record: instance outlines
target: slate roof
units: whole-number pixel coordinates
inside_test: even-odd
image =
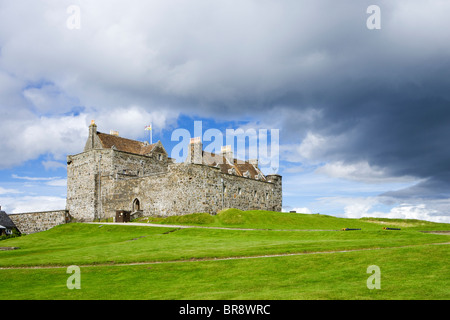
[[[227,158],[220,154],[216,154],[204,151],[202,151],[203,164],[214,167],[220,168],[221,172],[229,174],[232,168],[233,174],[254,179],[266,180],[265,175],[256,167],[247,161],[240,161],[236,159],[232,159],[232,161],[228,161]],[[97,135],[101,143],[103,148],[109,149],[114,147],[117,150],[135,154],[144,155],[154,152],[159,152],[167,154],[160,141],[154,144],[150,144],[117,136],[117,135],[108,134],[97,132]]]
[[[16,228],[16,227],[14,223],[9,216],[5,211],[0,211],[0,225],[5,227],[9,229]]]
[[[225,156],[203,151],[202,156],[203,164],[211,166],[220,168],[222,173],[229,173],[229,170],[234,168],[235,170],[234,174],[238,176],[246,176],[250,178],[255,179],[259,176],[261,180],[265,181],[266,179],[264,175],[258,168],[251,164],[247,161],[238,160],[234,158],[232,162],[228,161]]]
[[[161,143],[156,143],[150,144],[113,135],[97,132],[97,135],[99,138],[103,148],[109,149],[114,146],[116,150],[132,153],[134,154],[145,155],[157,150],[154,148]],[[160,152],[166,153],[163,147],[162,150],[158,150]]]

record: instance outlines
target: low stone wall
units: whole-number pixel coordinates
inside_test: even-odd
[[[58,210],[54,211],[36,212],[22,213],[10,214],[9,216],[21,233],[25,234],[29,234],[44,231],[52,228],[52,227],[70,222],[70,216],[68,210]]]

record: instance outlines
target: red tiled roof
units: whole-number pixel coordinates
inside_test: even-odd
[[[101,142],[103,148],[107,148],[108,149],[114,146],[117,150],[136,154],[143,155],[147,154],[153,151],[153,149],[158,143],[151,144],[147,144],[143,142],[138,141],[120,137],[118,136],[97,132],[97,136],[98,136]]]
[[[203,151],[202,155],[203,160],[203,164],[206,165],[220,168],[221,172],[228,174],[230,169],[234,168],[236,172],[235,174],[239,176],[245,176],[244,174],[248,171],[248,177],[254,179],[259,175],[261,176],[262,180],[266,180],[264,176],[261,171],[247,161],[243,161],[235,159],[233,159],[233,165],[224,157],[225,156]]]

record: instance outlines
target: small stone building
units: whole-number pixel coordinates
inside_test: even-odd
[[[19,232],[19,230],[6,212],[1,210],[1,206],[0,208],[0,236],[7,235],[11,235],[14,231]]]
[[[121,137],[115,132],[108,134],[98,132],[96,125],[93,121],[89,127],[89,135],[83,153],[67,156],[67,209],[72,217],[82,222],[115,217],[118,210],[131,211],[133,216],[161,216],[180,215],[201,212],[214,214],[225,208],[237,208],[243,210],[255,209],[281,211],[282,203],[282,179],[280,175],[264,175],[258,167],[258,160],[241,161],[234,158],[230,148],[224,147],[220,155],[203,151],[202,143],[199,138],[191,138],[188,157],[184,163],[176,163],[169,156],[161,142],[151,144]]]

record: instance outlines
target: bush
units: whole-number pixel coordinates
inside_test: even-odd
[[[13,229],[12,232],[12,234],[8,235],[4,235],[0,236],[0,240],[4,240],[6,239],[13,238],[21,236],[21,234],[16,230],[18,229]]]

